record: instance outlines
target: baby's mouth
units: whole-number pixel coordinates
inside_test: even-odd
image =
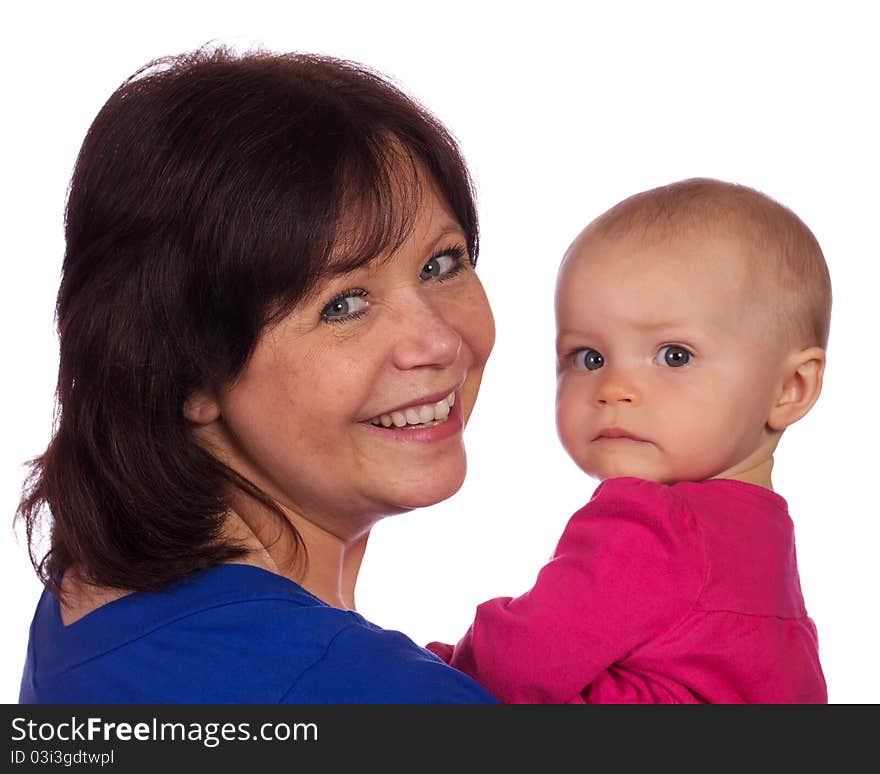
[[[647,443],[646,440],[620,428],[614,427],[603,429],[593,440],[595,441],[606,440],[626,440]]]
[[[443,423],[447,420],[451,409],[455,402],[455,393],[453,392],[446,397],[434,403],[428,403],[388,413],[384,413],[367,420],[370,424],[387,428],[403,429],[413,427],[428,427]]]

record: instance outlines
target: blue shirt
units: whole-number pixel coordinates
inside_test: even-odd
[[[134,593],[110,602],[66,627],[62,624],[58,599],[44,590],[32,623],[19,700],[23,703],[489,703],[496,701],[477,684],[399,632],[382,629],[356,613],[331,607],[292,581],[256,567],[244,565],[222,565],[194,574],[155,593]]]

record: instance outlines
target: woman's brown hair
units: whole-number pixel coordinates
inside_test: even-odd
[[[187,396],[201,387],[229,383],[243,369],[264,327],[288,313],[323,276],[355,268],[392,251],[405,238],[418,206],[420,172],[426,171],[465,231],[472,262],[477,256],[478,228],[471,181],[454,138],[434,116],[385,78],[356,63],[308,54],[234,53],[220,47],[157,60],[128,78],[112,95],[92,123],[76,161],[66,208],[66,249],[56,310],[60,349],[55,431],[46,452],[33,461],[17,516],[25,525],[31,559],[43,582],[56,593],[58,576],[73,565],[92,584],[135,590],[153,590],[193,572],[237,557],[243,549],[223,542],[220,529],[234,493],[246,493],[283,518],[277,503],[195,444],[182,410]],[[41,556],[43,526],[50,528],[50,546]]]

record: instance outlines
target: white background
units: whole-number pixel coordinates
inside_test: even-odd
[[[30,616],[40,589],[11,523],[24,473],[21,462],[43,451],[50,434],[57,351],[52,311],[63,251],[62,214],[67,181],[83,135],[102,104],[121,81],[148,60],[218,40],[241,47],[312,51],[358,60],[387,74],[429,107],[458,136],[477,183],[482,227],[480,271],[496,315],[497,343],[467,435],[471,472],[460,493],[441,505],[382,522],[373,532],[358,590],[359,611],[380,625],[401,629],[419,642],[458,639],[480,600],[527,589],[570,514],[588,499],[597,483],[581,474],[562,452],[555,435],[552,295],[556,264],[574,234],[592,217],[630,193],[684,177],[713,176],[755,186],[793,208],[811,226],[825,250],[835,290],[826,387],[814,411],[787,433],[778,452],[773,484],[789,502],[795,525],[806,606],[817,624],[831,702],[872,704],[880,700],[877,549],[880,509],[875,498],[878,422],[878,179],[880,175],[877,29],[866,2],[612,3],[344,2],[98,2],[19,4],[5,10],[2,55],[3,118],[0,124],[3,280],[0,286],[3,356],[0,438],[0,510],[7,515],[0,546],[4,622],[0,650],[0,701],[16,702]]]

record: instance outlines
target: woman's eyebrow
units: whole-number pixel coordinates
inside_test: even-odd
[[[454,235],[464,239],[465,235],[464,231],[461,226],[453,221],[447,221],[443,228],[439,231],[432,241],[436,246],[436,244],[449,236]]]

